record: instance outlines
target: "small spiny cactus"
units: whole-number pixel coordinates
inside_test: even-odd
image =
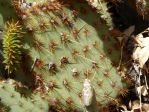
[[[7,22],[7,25],[6,23],[5,28],[3,36],[3,55],[4,59],[3,63],[5,64],[5,68],[8,72],[8,74],[10,74],[17,70],[17,69],[19,66],[21,58],[21,51],[23,46],[22,45],[21,39],[23,35],[22,28],[19,24],[19,22],[11,21],[13,22]]]

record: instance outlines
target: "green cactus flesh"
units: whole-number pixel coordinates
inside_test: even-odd
[[[25,37],[25,43],[24,48],[29,49],[29,54],[32,58],[33,71],[42,78],[42,80],[45,84],[45,88],[48,88],[46,94],[52,99],[57,98],[62,104],[63,108],[71,107],[81,111],[83,110],[84,105],[82,101],[81,95],[83,87],[83,83],[86,78],[90,80],[93,87],[95,91],[96,97],[97,102],[102,105],[106,105],[109,101],[113,101],[119,92],[123,88],[123,84],[120,79],[120,77],[115,66],[113,65],[118,65],[120,58],[120,54],[118,50],[117,51],[118,47],[114,47],[116,42],[110,35],[108,28],[105,24],[100,17],[100,15],[95,13],[94,10],[85,3],[76,3],[69,5],[61,5],[56,2],[46,2],[38,5],[26,10],[27,17],[24,21],[25,26],[29,29],[27,34],[33,37]]]
[[[1,81],[0,84],[0,93],[1,103],[7,107],[11,108],[6,112],[47,112],[48,110],[48,104],[46,100],[40,98],[38,94],[33,94],[35,95],[30,94],[30,97],[27,98],[23,96],[22,97],[20,93],[16,91],[16,88],[20,88],[16,85],[19,83],[13,80],[8,80],[6,81]]]

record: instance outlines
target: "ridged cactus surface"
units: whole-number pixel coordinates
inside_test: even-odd
[[[25,44],[24,48],[29,49],[29,54],[32,58],[32,69],[35,73],[40,79],[42,83],[40,84],[41,88],[37,90],[45,94],[50,97],[50,102],[55,102],[54,106],[58,106],[55,103],[59,102],[62,107],[68,111],[73,110],[83,111],[84,105],[82,90],[83,90],[83,84],[86,78],[90,83],[92,88],[94,88],[96,100],[99,107],[106,104],[111,101],[116,102],[115,98],[118,94],[122,93],[122,83],[116,69],[118,65],[120,55],[117,49],[115,40],[110,36],[108,28],[98,14],[90,7],[85,3],[74,3],[70,5],[66,4],[62,5],[58,2],[51,2],[47,2],[38,4],[28,9],[26,9],[24,19],[23,18],[24,24],[28,30],[28,34],[33,36],[31,37],[25,37]]]

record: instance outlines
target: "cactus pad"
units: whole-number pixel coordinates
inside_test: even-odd
[[[115,98],[119,93],[123,93],[123,84],[121,81],[116,68],[118,65],[120,58],[120,54],[117,47],[114,39],[110,35],[108,28],[100,17],[100,15],[95,13],[94,9],[93,9],[85,3],[74,3],[70,5],[66,4],[61,5],[59,2],[55,1],[53,2],[47,1],[44,3],[38,3],[34,6],[30,8],[25,10],[24,24],[28,30],[28,34],[33,37],[25,37],[25,43],[24,48],[29,49],[29,54],[32,58],[32,69],[40,80],[39,87],[41,87],[36,90],[43,93],[50,97],[50,102],[60,110],[64,109],[68,111],[77,111],[83,111],[84,105],[82,100],[82,96],[83,84],[85,79],[89,80],[94,91],[98,107],[106,105],[109,101],[118,102]]]
[[[30,97],[26,98],[20,94],[20,93],[16,91],[18,87],[19,89],[20,87],[20,83],[13,80],[6,80],[8,81],[4,81],[0,82],[0,93],[1,103],[7,107],[11,108],[9,109],[10,110],[5,112],[47,112],[48,110],[48,105],[47,101],[46,101],[42,99],[37,95],[33,94],[35,95],[30,94]],[[27,88],[26,91],[28,91]]]

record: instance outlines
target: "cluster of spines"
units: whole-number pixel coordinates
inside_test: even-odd
[[[21,42],[23,34],[21,25],[19,25],[19,22],[11,21],[12,22],[8,22],[6,23],[3,37],[3,55],[4,59],[3,63],[5,64],[5,68],[8,72],[8,74],[10,74],[17,70],[17,69],[20,65],[19,66],[21,59],[21,54],[22,50],[21,52],[23,46],[22,44],[22,40]]]
[[[21,9],[21,1],[19,0],[12,0],[12,4],[16,12],[19,16],[23,16],[24,11],[22,10]]]

